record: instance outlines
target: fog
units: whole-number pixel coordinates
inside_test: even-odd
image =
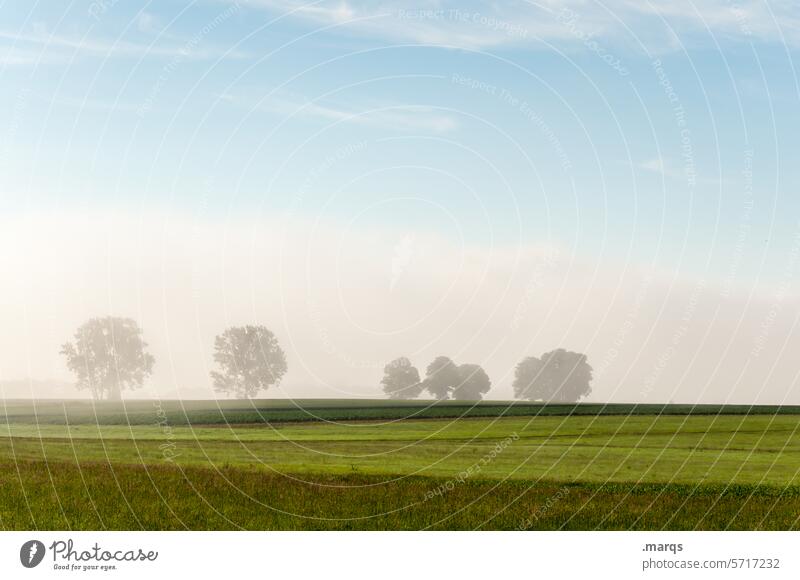
[[[313,220],[287,215],[273,218],[179,219],[167,213],[32,213],[4,221],[0,235],[0,261],[4,274],[0,303],[0,397],[86,397],[64,382],[72,380],[58,349],[88,317],[110,315],[136,318],[156,359],[155,372],[140,391],[124,393],[126,397],[214,398],[210,378],[213,337],[227,326],[249,323],[266,324],[277,336],[287,356],[289,370],[280,386],[262,395],[269,397],[379,397],[383,364],[396,357],[408,356],[421,372],[434,357],[443,353],[459,363],[481,363],[493,381],[489,399],[511,399],[514,365],[524,357],[561,347],[586,353],[595,372],[591,401],[636,402],[800,403],[795,355],[800,351],[796,299],[789,286],[796,256],[787,257],[786,281],[772,286],[735,285],[593,256],[573,254],[568,248],[545,244],[484,245],[401,228],[355,228],[331,219]]]

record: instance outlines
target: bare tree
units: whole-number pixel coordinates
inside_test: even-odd
[[[123,390],[132,390],[141,387],[145,379],[152,374],[155,358],[146,351],[147,344],[142,340],[142,333],[136,322],[131,318],[110,317],[92,318],[78,328],[74,336],[74,343],[66,342],[60,352],[66,357],[68,369],[76,375],[78,389],[88,389],[94,399],[121,400]]]

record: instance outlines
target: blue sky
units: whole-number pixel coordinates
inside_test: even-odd
[[[800,92],[795,62],[800,44],[800,9],[791,2],[699,0],[683,5],[664,1],[445,2],[301,2],[278,0],[135,3],[98,0],[93,2],[49,3],[5,2],[0,30],[0,178],[4,217],[111,211],[135,215],[159,212],[181,219],[223,224],[240,218],[289,223],[293,219],[331,222],[366,233],[386,228],[483,248],[551,245],[588,261],[670,272],[686,279],[767,291],[785,282],[800,228],[798,145]]]
[[[793,63],[798,37],[798,11],[788,3],[770,3],[771,16],[760,3],[699,2],[681,12],[655,2],[647,10],[623,3],[562,2],[452,5],[387,3],[375,8],[346,3],[220,2],[140,4],[136,3],[6,4],[0,39],[3,124],[14,140],[6,143],[4,189],[17,193],[6,204],[161,204],[180,211],[196,211],[199,198],[215,211],[286,211],[302,187],[301,212],[317,213],[336,187],[345,194],[324,211],[344,219],[376,199],[403,196],[423,198],[456,212],[469,237],[485,241],[492,233],[508,240],[552,238],[582,250],[596,251],[598,240],[624,253],[633,239],[641,259],[655,259],[658,241],[687,239],[700,261],[713,245],[731,243],[741,222],[744,166],[752,155],[755,205],[752,214],[754,233],[780,249],[796,227],[797,187],[798,82]],[[303,185],[313,168],[359,143],[369,144],[325,171],[324,179]],[[437,228],[440,219],[422,205],[412,216],[420,227]],[[390,204],[373,218],[401,220]],[[684,108],[686,135],[675,117],[674,105]],[[662,81],[670,83],[677,101],[671,102]]]

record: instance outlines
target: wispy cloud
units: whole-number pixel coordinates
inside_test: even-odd
[[[492,5],[468,7],[468,3],[454,3],[448,6],[444,3],[436,1],[422,1],[409,8],[407,4],[396,2],[323,1],[310,4],[301,0],[244,0],[241,5],[285,14],[322,26],[339,25],[342,30],[384,40],[470,48],[483,48],[523,40],[530,34],[524,25],[514,20],[517,14],[505,14],[506,9]],[[550,30],[548,35],[557,33],[560,27],[550,18],[537,21],[537,30]],[[526,3],[527,9],[540,13],[543,9],[534,3]]]
[[[188,42],[182,45],[164,45],[155,41],[149,44],[118,40],[114,41],[92,38],[78,38],[54,34],[14,32],[0,29],[0,39],[23,45],[33,45],[39,47],[43,61],[48,62],[51,55],[61,49],[72,49],[76,52],[98,56],[132,57],[143,58],[151,57],[162,58],[214,59],[219,58],[243,58],[249,56],[243,52],[217,47],[206,47],[188,46]],[[18,57],[15,64],[32,64],[38,61],[39,53],[24,48],[8,47],[7,50],[15,51],[22,51],[29,56],[35,54],[37,58],[28,58],[29,63]],[[0,52],[0,59],[4,57],[5,52]],[[60,55],[63,59],[63,50]]]
[[[143,33],[154,34],[158,34],[163,32],[163,28],[157,16],[148,11],[143,11],[138,15],[136,23],[138,30]]]
[[[692,163],[688,162],[682,166],[675,160],[661,157],[657,157],[642,161],[638,164],[638,168],[650,173],[658,175],[666,179],[694,184],[699,183],[716,186],[719,186],[721,182],[730,185],[736,183],[727,181],[724,175],[720,174],[702,178],[698,177],[696,173],[696,169]]]
[[[141,105],[132,103],[120,102],[113,102],[95,99],[87,99],[58,98],[54,99],[46,99],[47,102],[59,106],[75,109],[81,111],[95,111],[119,113],[134,113],[138,111]]]
[[[420,131],[442,133],[456,129],[459,125],[454,118],[434,108],[422,105],[388,104],[350,108],[318,100],[311,100],[284,93],[264,99],[260,99],[229,93],[220,96],[223,101],[239,106],[301,119],[314,119],[323,121],[351,123],[401,131]]]
[[[639,168],[651,173],[656,174],[668,179],[677,180],[684,180],[689,179],[690,175],[685,168],[683,169],[677,167],[669,160],[659,157],[646,160],[640,163]]]
[[[25,49],[13,46],[7,46],[5,47],[0,47],[0,67],[34,66],[40,64],[51,64],[60,62],[64,62],[65,58],[62,56],[50,54],[46,55],[40,51]]]
[[[620,41],[642,45],[653,51],[676,49],[685,43],[695,43],[698,37],[714,42],[735,39],[800,44],[800,11],[795,2],[785,0],[770,2],[755,0],[695,0],[690,3],[678,3],[667,0],[640,2],[636,0],[613,0],[602,4],[576,0],[509,1],[501,3],[473,1],[421,0],[409,8],[408,4],[391,0],[378,3],[361,0],[338,0],[309,3],[304,0],[244,0],[241,5],[283,13],[323,26],[341,25],[342,29],[383,40],[401,41],[479,49],[508,45],[531,45],[541,40],[567,47],[580,47],[572,26],[565,26],[566,16],[597,41],[612,43]]]

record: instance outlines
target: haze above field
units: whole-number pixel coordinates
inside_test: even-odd
[[[585,353],[596,372],[590,401],[798,404],[798,260],[800,253],[799,87],[794,60],[800,40],[795,5],[708,0],[683,11],[668,3],[610,3],[610,13],[581,2],[494,5],[422,3],[417,10],[389,2],[378,10],[359,3],[227,2],[156,6],[113,2],[7,6],[0,38],[0,130],[0,397],[84,396],[63,386],[70,378],[58,349],[87,318],[110,314],[137,319],[156,359],[155,373],[145,388],[128,397],[210,398],[213,337],[229,325],[262,323],[274,331],[287,355],[289,370],[280,387],[262,397],[379,397],[383,364],[405,355],[422,371],[437,354],[484,366],[494,385],[487,398],[512,399],[513,367],[524,357],[561,347]],[[15,383],[28,377],[56,382]]]

